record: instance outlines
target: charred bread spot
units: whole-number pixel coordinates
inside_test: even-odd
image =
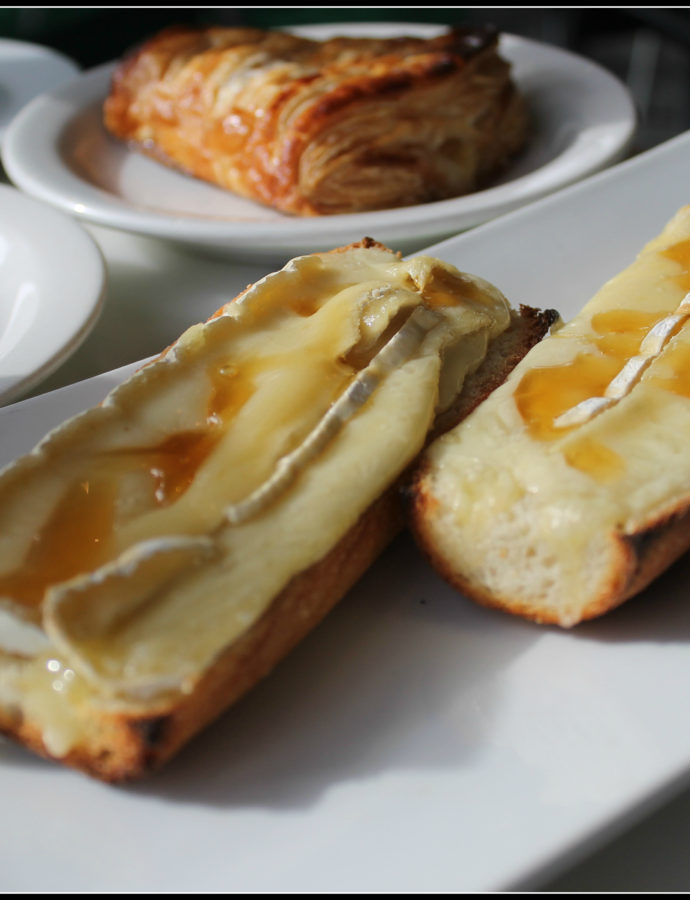
[[[132,730],[145,750],[155,750],[165,743],[169,729],[170,717],[165,715],[135,720],[131,724]]]
[[[535,323],[539,323],[546,331],[555,323],[560,319],[560,313],[554,309],[547,309],[543,310],[520,304],[519,309],[520,316]],[[535,338],[534,343],[538,342],[539,338]]]
[[[624,534],[620,537],[636,561],[635,570],[625,593],[626,599],[641,591],[658,575],[690,549],[690,511],[686,503],[660,517],[643,529],[634,533]]]
[[[386,246],[380,242],[369,236],[364,236],[361,240],[341,248],[333,252],[346,252],[353,248],[357,248],[370,249],[374,248],[382,250],[389,250]],[[400,251],[395,254],[396,258],[401,258]]]
[[[688,517],[688,513],[684,511],[675,511],[658,519],[648,527],[641,531],[630,534],[624,534],[623,538],[639,559],[643,559],[648,554],[661,537],[665,536],[669,529]]]
[[[405,481],[400,484],[398,490],[398,495],[402,506],[406,516],[410,515],[417,496],[417,491],[415,485],[415,479],[411,481]]]

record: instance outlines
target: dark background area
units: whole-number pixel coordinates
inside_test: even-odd
[[[86,69],[117,58],[157,30],[169,24],[210,24],[276,27],[319,22],[350,21],[402,21],[453,24],[493,24],[501,30],[565,48],[601,64],[628,85],[638,108],[640,127],[634,151],[644,150],[690,128],[690,11],[682,8],[466,8],[462,7],[394,8],[349,7],[310,8],[290,7],[238,8],[13,8],[0,9],[0,37],[29,41],[50,46],[68,55]]]

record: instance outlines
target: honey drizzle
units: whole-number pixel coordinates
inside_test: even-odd
[[[690,291],[690,239],[679,242],[661,251],[661,255],[682,266],[684,271],[677,275],[673,276],[674,279],[685,292]]]
[[[433,272],[433,278],[430,283],[425,285],[421,295],[424,301],[425,305],[433,309],[449,306],[458,306],[462,301],[477,302],[483,301],[486,295],[480,286],[470,279],[462,279],[453,273],[441,268],[436,268]]]
[[[600,354],[580,353],[569,363],[559,366],[547,366],[528,371],[516,389],[515,398],[518,410],[531,435],[538,440],[553,440],[577,426],[556,427],[554,423],[562,415],[584,401],[604,396],[608,387],[628,362],[638,356],[643,341],[651,329],[670,314],[628,309],[612,309],[593,315],[591,327],[596,333],[591,342]],[[622,468],[622,461],[612,450],[597,442],[582,440],[569,445],[564,452],[569,464],[602,480],[609,480]],[[649,378],[649,383],[690,398],[690,348],[683,343],[663,347],[665,360],[670,364],[673,375],[664,377],[656,375]],[[677,243],[661,251],[661,255],[682,266],[684,271],[671,277],[686,292],[690,291],[690,239]],[[671,334],[676,334],[685,322],[681,320]]]
[[[518,409],[532,436],[541,440],[553,439],[564,433],[565,427],[554,427],[554,421],[566,412],[586,400],[604,395],[609,384],[628,362],[639,353],[642,342],[652,328],[669,314],[629,309],[611,309],[592,316],[591,325],[596,334],[591,341],[602,356],[588,353],[579,354],[569,363],[559,366],[548,366],[529,371],[516,389],[515,397]],[[685,271],[671,277],[681,287],[690,291],[690,239],[674,244],[660,254],[683,266]]]
[[[580,470],[603,482],[610,481],[617,477],[626,468],[622,457],[604,444],[589,437],[583,437],[565,447],[564,454],[567,463],[572,467]]]
[[[117,485],[128,473],[143,472],[151,484],[150,506],[163,507],[175,503],[191,486],[199,469],[221,441],[228,424],[255,392],[258,375],[281,364],[280,354],[267,356],[235,365],[224,360],[216,361],[207,371],[210,387],[204,419],[201,426],[172,434],[155,446],[139,446],[107,451],[94,461],[85,490],[80,483],[70,486],[48,521],[32,541],[31,547],[20,568],[0,578],[0,593],[28,606],[39,607],[47,587],[99,567],[109,558],[108,547],[116,516]],[[294,315],[305,317],[314,315],[321,303],[320,295],[304,293],[292,299],[286,308]],[[337,360],[336,367],[340,372],[335,389],[336,395],[342,387],[341,378],[351,376]],[[109,476],[98,473],[103,462]],[[114,463],[119,477],[112,477]]]
[[[0,578],[0,595],[12,597],[30,607],[38,607],[48,585],[65,580],[84,570],[97,567],[104,561],[108,538],[112,530],[115,494],[113,486],[105,481],[92,480],[73,484],[63,497],[42,529],[33,539],[22,568]]]
[[[108,559],[108,545],[114,526],[117,491],[113,478],[107,479],[94,471],[88,478],[71,485],[44,526],[34,538],[21,568],[0,578],[0,596],[9,596],[28,606],[39,607],[47,587],[98,567]],[[220,441],[226,421],[240,409],[253,393],[253,380],[223,363],[210,369],[211,390],[206,411],[206,428],[175,433],[155,446],[130,448],[105,452],[100,459],[105,462],[116,460],[121,474],[144,470],[150,477],[152,488],[152,504],[165,506],[177,501],[191,485],[198,470]]]
[[[108,546],[116,517],[117,483],[112,477],[112,462],[116,460],[120,476],[143,470],[151,482],[151,504],[160,507],[175,503],[191,486],[199,469],[221,441],[227,424],[255,392],[257,374],[276,365],[276,358],[268,356],[237,367],[225,361],[216,362],[207,372],[211,387],[205,413],[205,421],[201,427],[172,434],[157,445],[107,451],[97,460],[85,488],[80,483],[70,486],[50,518],[35,538],[21,568],[0,578],[0,595],[6,595],[29,606],[38,607],[48,587],[100,566],[108,559]],[[458,281],[442,272],[443,278],[424,298],[429,307],[447,305],[451,296],[448,291],[458,289]],[[320,296],[305,293],[290,300],[288,308],[295,315],[306,317],[314,314],[320,306]],[[469,299],[482,294],[472,281],[460,285]],[[110,467],[111,477],[100,475],[97,470],[101,461]],[[345,360],[339,362],[343,376],[343,363],[348,377],[352,374],[352,366]],[[336,396],[343,387],[337,378]]]
[[[639,353],[627,359],[622,368],[601,393],[588,398],[572,408],[555,420],[554,425],[559,428],[564,428],[585,423],[604,410],[609,408],[628,395],[640,380],[647,369],[661,354],[670,340],[683,326],[690,316],[690,292],[684,298],[674,313],[659,320],[647,334],[639,347]]]
[[[527,371],[516,388],[515,397],[517,408],[531,436],[538,440],[551,440],[563,435],[565,429],[554,426],[554,421],[567,410],[585,400],[602,392],[620,369],[620,360],[615,356],[580,353],[568,364],[535,368]]]
[[[130,471],[142,467],[150,476],[154,486],[153,496],[156,504],[162,507],[171,504],[184,494],[193,481],[197,471],[219,442],[221,435],[220,428],[208,431],[199,431],[181,432],[172,435],[157,446],[128,449],[116,455],[122,457],[131,457],[128,467]]]

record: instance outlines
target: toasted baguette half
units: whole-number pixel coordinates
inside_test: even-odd
[[[507,380],[475,413],[429,448],[414,479],[411,519],[417,539],[438,571],[464,594],[482,603],[539,622],[567,627],[603,614],[639,592],[690,547],[690,455],[687,448],[690,423],[690,207],[684,207],[625,270],[606,283],[576,317],[532,349]]]
[[[399,486],[432,431],[458,420],[504,378],[509,369],[548,330],[553,314],[512,310],[496,287],[423,255],[407,261],[368,238],[360,244],[299,258],[250,287],[206,322],[190,329],[163,354],[113,391],[103,403],[54,429],[33,451],[0,472],[0,728],[33,750],[109,782],[134,779],[160,765],[267,673],[339,600],[404,525]]]

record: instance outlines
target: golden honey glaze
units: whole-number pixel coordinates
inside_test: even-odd
[[[683,273],[674,276],[674,279],[684,291],[690,291],[690,240],[685,240],[672,245],[661,252],[661,255],[681,265],[684,269]]]
[[[144,472],[150,484],[149,506],[163,507],[175,502],[188,490],[201,466],[220,442],[228,424],[254,392],[256,371],[272,367],[272,358],[265,358],[261,364],[239,368],[221,361],[209,370],[211,387],[206,410],[206,421],[203,428],[174,433],[156,445],[106,451],[95,460],[86,476],[70,486],[51,516],[33,541],[21,568],[0,578],[0,594],[12,597],[28,606],[38,607],[48,587],[95,568],[107,561],[110,539],[113,532],[119,485],[128,472]]]
[[[112,533],[115,495],[115,489],[111,480],[94,480],[90,479],[72,484],[40,532],[34,538],[21,568],[0,578],[0,595],[10,596],[30,607],[39,607],[46,588],[51,584],[63,581],[86,569],[96,567],[105,560],[108,539]]]
[[[423,288],[422,297],[426,306],[433,308],[458,305],[463,299],[469,301],[482,301],[483,294],[479,285],[468,279],[461,279],[455,274],[439,267],[434,270],[432,280]]]
[[[592,334],[587,338],[592,350],[579,353],[568,363],[558,366],[546,366],[529,370],[518,384],[515,393],[517,408],[531,436],[539,440],[553,440],[573,430],[577,425],[567,428],[555,427],[554,422],[559,416],[586,399],[603,395],[608,385],[628,361],[640,352],[640,345],[652,327],[674,311],[668,310],[663,312],[621,308],[597,312],[591,319]],[[569,443],[564,450],[566,462],[600,481],[610,481],[624,470],[624,461],[611,449],[591,438],[583,438]],[[690,348],[686,343],[672,342],[663,350],[663,358],[672,374],[652,375],[646,380],[649,384],[690,398]],[[690,291],[690,239],[676,243],[659,254],[682,266],[682,271],[670,277],[684,291]]]
[[[564,450],[564,457],[570,466],[586,473],[601,482],[612,481],[625,471],[625,461],[621,456],[601,442],[589,437],[582,437],[567,446]]]
[[[153,446],[134,446],[104,451],[95,457],[77,481],[68,486],[61,500],[40,531],[34,536],[29,551],[19,569],[0,577],[0,596],[8,596],[29,607],[38,608],[48,587],[100,566],[110,559],[118,498],[129,473],[144,474],[150,490],[145,491],[147,508],[163,507],[176,502],[191,486],[199,469],[224,437],[230,424],[257,389],[257,383],[262,373],[273,373],[294,363],[294,350],[230,362],[222,356],[207,368],[208,394],[204,419],[198,428],[175,432]],[[341,360],[312,359],[308,348],[302,347],[301,364],[307,359],[314,372],[313,385],[319,384],[318,392],[336,395],[352,376],[352,369]],[[305,295],[292,301],[289,307],[291,314],[301,317],[311,316],[318,308],[317,298]]]
[[[594,333],[589,340],[593,350],[577,354],[574,359],[564,365],[535,368],[527,372],[516,389],[515,398],[518,409],[532,436],[540,440],[548,440],[563,436],[567,429],[555,427],[554,422],[560,415],[588,398],[602,395],[608,385],[620,371],[627,360],[636,355],[645,336],[653,325],[665,317],[665,313],[649,312],[627,309],[615,309],[601,312],[592,316],[591,325]]]
[[[105,454],[102,460],[106,465],[97,465],[87,480],[79,480],[71,485],[43,527],[35,536],[21,568],[0,578],[0,595],[7,595],[29,606],[38,607],[48,587],[100,566],[109,559],[110,539],[113,533],[119,481],[127,472],[142,471],[148,475],[151,487],[151,505],[163,506],[175,502],[190,486],[198,469],[220,440],[222,429],[218,427],[210,430],[182,432],[172,435],[156,446],[135,448]]]
[[[518,385],[515,392],[515,402],[531,436],[539,440],[551,440],[564,435],[570,429],[554,427],[554,420],[569,409],[591,397],[602,396],[608,385],[620,371],[628,360],[639,353],[641,343],[652,327],[673,311],[650,311],[623,308],[606,310],[595,314],[591,320],[592,335],[587,339],[593,350],[577,354],[574,359],[564,365],[543,367],[529,370]],[[652,379],[652,383],[678,393],[688,393],[686,374],[688,362],[681,347],[667,347],[664,352],[669,362],[675,360],[678,367],[678,378]],[[660,254],[684,266],[684,271],[671,277],[681,288],[690,290],[690,241],[683,241],[669,247]]]

